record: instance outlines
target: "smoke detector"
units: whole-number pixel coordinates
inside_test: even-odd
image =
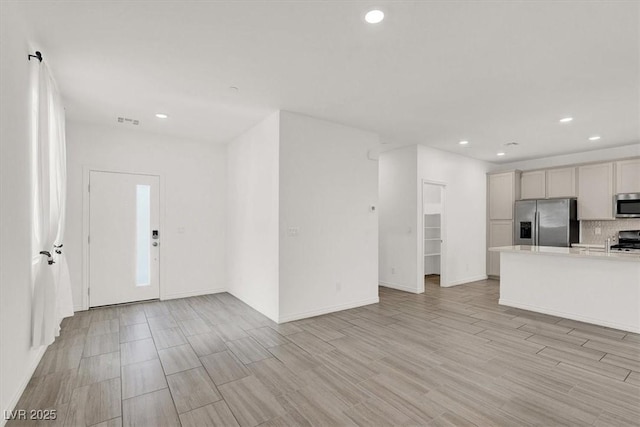
[[[128,118],[122,117],[118,117],[117,119],[118,123],[135,125],[139,125],[139,120],[135,119]]]

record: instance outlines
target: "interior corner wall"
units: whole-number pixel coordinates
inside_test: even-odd
[[[416,189],[416,182],[418,175],[417,165],[418,161],[417,146],[413,145],[381,153],[379,159],[379,278],[381,285],[409,292],[418,293],[424,291],[424,284],[416,280],[418,266],[416,257],[417,245],[421,223],[416,215],[416,208],[419,204]]]
[[[418,145],[418,192],[422,194],[422,180],[428,180],[446,183],[444,215],[445,227],[443,235],[445,242],[445,267],[443,287],[457,285],[487,278],[486,271],[486,174],[489,169],[489,163],[420,145]],[[418,219],[422,214],[422,207],[419,201],[417,209]],[[424,256],[420,252],[417,256],[421,262]],[[422,282],[424,278],[419,276],[418,281]]]
[[[228,190],[227,206],[228,210],[227,230],[228,236],[227,256],[228,262],[228,291],[258,311],[277,322],[279,310],[279,263],[278,254],[279,242],[278,225],[279,205],[279,114],[278,111],[227,144]]]
[[[27,61],[27,55],[30,51],[23,25],[12,9],[12,3],[2,2],[0,6],[0,103],[0,298],[0,412],[8,411],[13,409],[43,354],[45,347],[31,348],[31,262],[32,258],[31,237],[31,189],[30,70],[34,63]],[[5,421],[1,416],[0,425],[4,425]]]
[[[280,116],[280,202],[279,206],[280,238],[279,258],[280,270],[280,298],[279,321],[283,322],[378,302],[378,213],[370,211],[370,206],[376,206],[378,198],[378,163],[368,158],[368,151],[378,146],[380,140],[376,134],[297,114],[281,111]]]
[[[202,141],[196,141],[125,128],[71,122],[67,124],[68,188],[67,220],[65,242],[73,290],[74,305],[77,310],[82,308],[83,278],[83,226],[84,200],[88,195],[83,178],[84,168],[123,172],[159,174],[161,189],[161,256],[160,289],[161,298],[168,299],[220,292],[226,289],[226,146]]]

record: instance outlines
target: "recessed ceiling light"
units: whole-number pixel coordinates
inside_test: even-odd
[[[376,24],[381,22],[384,18],[384,14],[382,11],[378,10],[372,10],[368,12],[367,12],[365,16],[365,21],[371,24]]]
[[[461,145],[465,145],[469,144],[469,141],[465,140],[461,140],[463,141],[459,141],[460,146]]]
[[[594,135],[594,136],[589,137],[588,139],[591,141],[595,141],[601,139],[601,136]]]
[[[559,122],[562,123],[568,123],[572,121],[574,119],[571,117],[567,117],[560,119]]]
[[[155,115],[157,118],[164,119],[168,118],[168,115],[163,113],[156,113]]]
[[[498,151],[497,156],[503,156],[507,153],[503,152],[499,152]]]

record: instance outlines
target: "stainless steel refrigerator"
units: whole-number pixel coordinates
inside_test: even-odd
[[[572,243],[577,243],[579,239],[579,223],[577,219],[577,199],[548,199],[515,201],[515,245],[553,246],[558,247],[570,247]]]

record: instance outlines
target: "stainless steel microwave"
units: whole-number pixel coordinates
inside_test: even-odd
[[[614,200],[614,210],[616,218],[640,218],[640,193],[621,193],[615,195]]]

